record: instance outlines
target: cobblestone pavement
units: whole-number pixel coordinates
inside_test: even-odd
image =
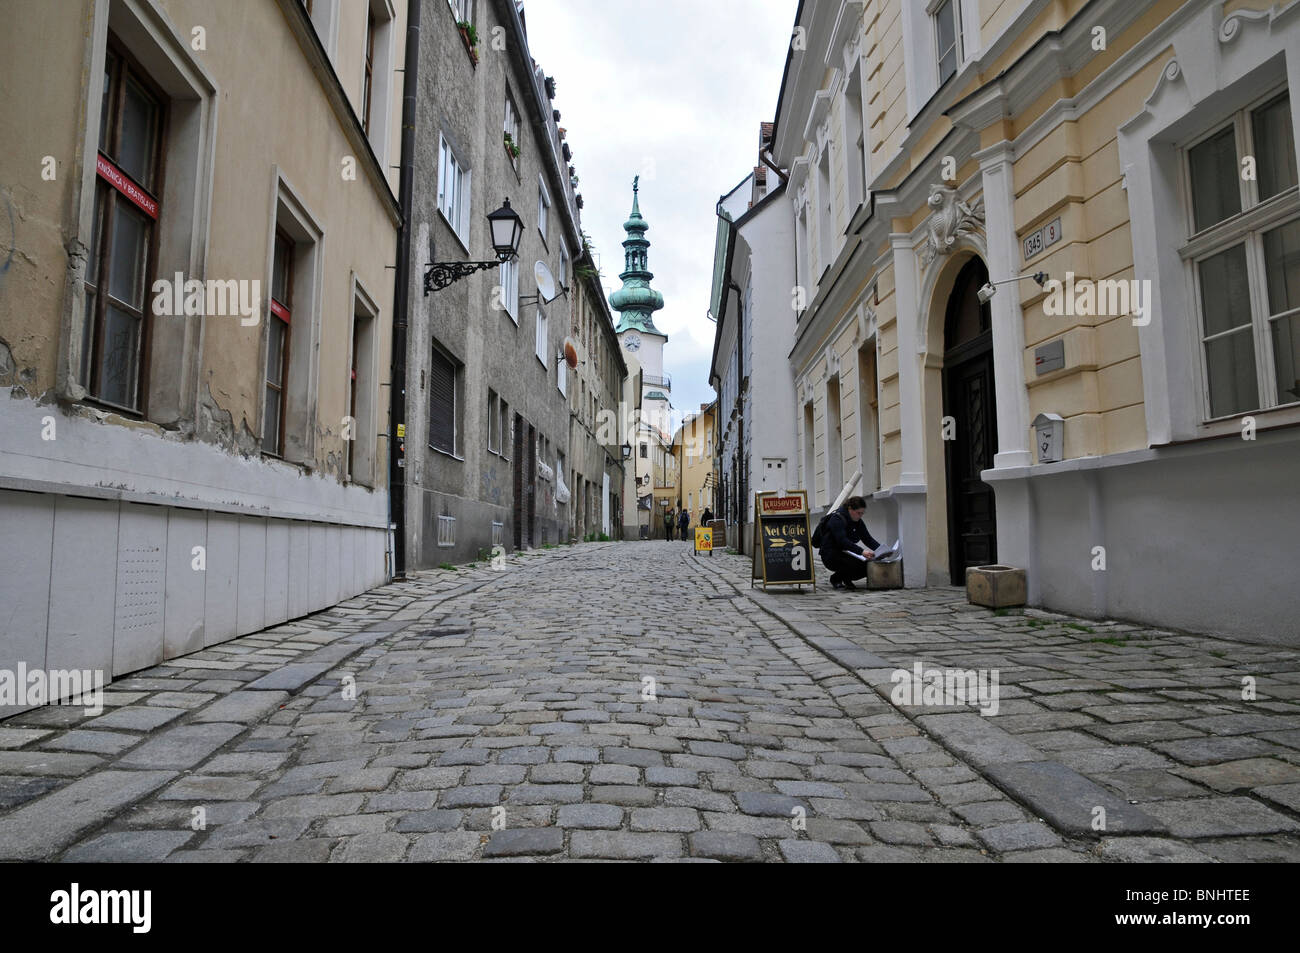
[[[580,544],[510,557],[504,572],[482,566],[419,574],[321,613],[176,660],[111,684],[101,716],[59,705],[0,722],[0,858],[81,861],[377,861],[611,859],[778,861],[1300,861],[1300,652],[1020,610],[1001,615],[967,605],[960,590],[767,592],[749,588],[749,560],[724,554],[694,559],[685,543]],[[997,714],[984,717],[978,705],[895,705],[893,672],[985,669],[998,675]],[[1254,680],[1255,699],[1242,699],[1246,676]]]

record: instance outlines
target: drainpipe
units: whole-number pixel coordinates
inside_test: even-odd
[[[394,526],[394,580],[404,579],[406,562],[406,509],[405,504],[406,470],[402,465],[404,455],[400,449],[405,439],[396,438],[396,425],[406,423],[406,351],[410,303],[409,298],[416,108],[418,92],[418,72],[421,0],[408,0],[403,95],[399,195],[400,219],[395,284],[391,371],[389,455],[389,523]]]

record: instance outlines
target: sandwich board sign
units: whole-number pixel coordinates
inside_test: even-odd
[[[712,555],[713,546],[712,537],[712,529],[709,527],[695,527],[695,546],[694,548],[696,553],[707,552]]]
[[[806,491],[799,490],[786,493],[763,492],[755,494],[755,538],[753,548],[753,568],[751,584],[761,578],[764,588],[775,585],[815,585],[815,581]]]

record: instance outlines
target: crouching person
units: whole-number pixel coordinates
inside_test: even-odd
[[[855,590],[854,580],[861,579],[867,575],[867,559],[873,556],[879,544],[868,532],[863,522],[866,506],[865,498],[853,495],[840,508],[829,515],[826,521],[824,536],[819,552],[823,563],[832,574],[830,580],[833,588]]]

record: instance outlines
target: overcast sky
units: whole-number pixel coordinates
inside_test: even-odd
[[[772,121],[798,0],[524,0],[531,55],[558,84],[554,106],[560,110],[584,199],[583,226],[595,244],[607,293],[621,287],[623,224],[631,207],[633,176],[641,174],[641,211],[649,223],[651,285],[664,294],[665,308],[654,316],[655,324],[670,337],[665,349],[665,369],[673,380],[672,401],[678,413],[691,413],[715,397],[707,379],[715,326],[707,319],[716,228],[715,202],[750,172],[756,163],[759,122]]]

